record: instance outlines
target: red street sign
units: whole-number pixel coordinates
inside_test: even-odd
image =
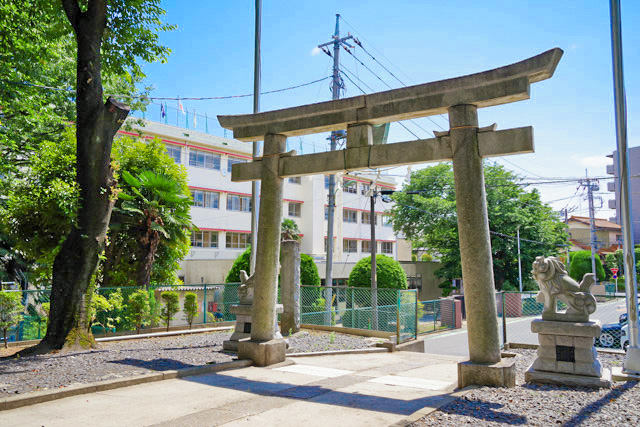
[[[619,268],[612,268],[610,269],[613,275],[616,276],[617,276],[618,271],[619,273]]]

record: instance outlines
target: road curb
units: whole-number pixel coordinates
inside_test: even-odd
[[[206,374],[247,367],[254,363],[250,360],[236,360],[217,364],[187,368],[183,369],[149,373],[132,377],[115,379],[83,384],[74,384],[62,388],[32,392],[17,396],[0,399],[0,411],[18,408],[84,394],[110,390],[141,384],[196,375]]]

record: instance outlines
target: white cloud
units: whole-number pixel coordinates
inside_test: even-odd
[[[311,50],[311,55],[314,56],[315,56],[322,52],[321,48],[315,47]]]

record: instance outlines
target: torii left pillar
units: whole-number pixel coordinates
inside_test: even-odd
[[[279,159],[286,149],[286,136],[274,134],[267,134],[264,139],[264,152],[261,164],[261,194],[260,213],[258,229],[258,241],[254,243],[257,256],[253,282],[254,286],[254,293],[251,332],[251,340],[240,342],[238,346],[238,358],[243,359],[251,359],[256,366],[266,366],[285,361],[286,343],[282,338],[277,337],[276,311],[277,295],[277,280],[279,261],[283,188],[283,180],[279,175]]]

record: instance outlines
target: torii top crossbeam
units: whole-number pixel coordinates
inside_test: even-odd
[[[472,104],[480,108],[529,99],[529,84],[551,78],[563,53],[560,48],[554,48],[531,58],[503,67],[465,76],[371,94],[255,114],[217,116],[222,127],[232,130],[234,138],[243,141],[253,141],[262,140],[266,134],[280,134],[289,137],[345,129],[349,124],[358,123],[378,124],[447,113],[448,107],[463,104]]]

